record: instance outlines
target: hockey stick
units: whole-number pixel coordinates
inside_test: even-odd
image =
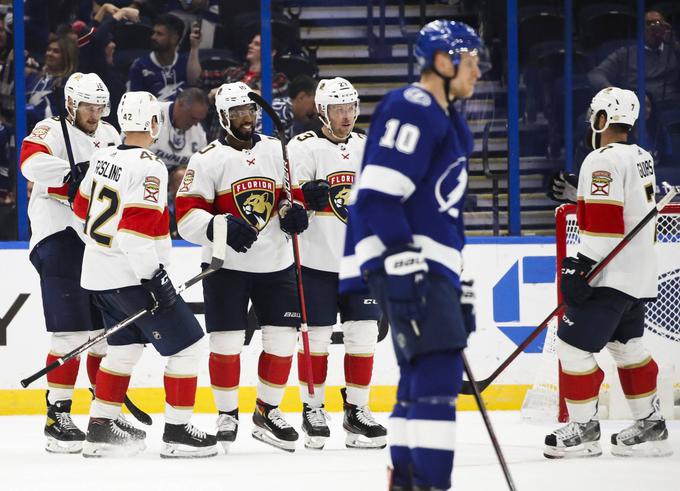
[[[303,354],[306,370],[308,377],[307,386],[310,396],[314,396],[314,389],[312,363],[307,322],[307,317],[303,284],[301,270],[301,264],[297,234],[292,234],[292,241],[299,303],[301,315],[301,325],[300,330],[303,343]],[[281,119],[279,117],[268,102],[263,99],[260,95],[254,92],[249,92],[248,96],[268,114],[276,127],[277,133],[281,144],[285,170],[283,187],[286,198],[291,205],[293,202],[291,186],[292,174],[287,149],[287,141]]]
[[[33,382],[48,373],[69,361],[98,343],[131,324],[142,317],[154,311],[156,307],[141,310],[78,347],[32,375],[20,381],[22,387],[26,388]],[[179,296],[182,293],[187,289],[221,268],[224,262],[226,250],[226,221],[222,220],[214,220],[214,230],[212,259],[208,268],[179,286],[176,291]]]
[[[666,205],[670,203],[677,193],[676,189],[671,189],[656,205],[596,266],[587,274],[586,279],[589,282],[605,268],[618,254]],[[490,376],[483,380],[477,381],[477,385],[480,391],[484,391],[498,376],[502,372],[508,367],[541,332],[554,317],[565,307],[565,303],[561,302],[501,364]],[[468,395],[473,394],[473,389],[469,381],[463,381],[463,386],[460,393]]]
[[[461,350],[461,355],[463,362],[465,372],[469,380],[469,383],[473,391],[474,397],[479,409],[494,449],[510,491],[515,491],[516,488],[501,448],[490,420],[488,414],[484,401],[482,399],[481,394],[473,375],[465,353]]]
[[[63,101],[65,101],[65,94],[64,90],[65,82],[63,79],[60,84],[57,96],[60,99],[57,103],[57,110],[63,135],[68,160],[71,171],[71,179],[75,179],[78,171],[77,170],[67,126],[66,120],[66,116],[64,112]],[[70,199],[70,193],[69,195],[69,203],[72,209],[73,206]]]

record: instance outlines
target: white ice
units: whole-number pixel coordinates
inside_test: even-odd
[[[36,416],[0,416],[0,491],[62,489],[71,491],[122,490],[164,491],[241,490],[264,489],[299,491],[382,491],[386,489],[387,451],[349,450],[345,448],[341,414],[333,413],[331,423],[332,437],[322,452],[307,451],[300,440],[295,454],[287,454],[252,439],[250,417],[243,413],[238,438],[229,455],[220,454],[217,458],[190,460],[164,460],[159,457],[162,415],[154,415],[154,425],[148,429],[147,450],[136,457],[124,459],[85,459],[79,455],[55,455],[44,452],[42,430],[43,418]],[[604,456],[598,458],[552,461],[542,457],[542,443],[545,434],[557,426],[551,423],[529,423],[521,421],[517,412],[492,412],[491,417],[519,491],[667,491],[680,489],[680,421],[669,421],[670,437],[675,453],[672,457],[653,459],[623,459],[610,456],[607,442],[611,433],[624,427],[625,422],[607,421],[602,423]],[[458,437],[453,490],[503,490],[507,488],[479,414],[467,411],[459,413]],[[213,429],[215,415],[197,414],[193,421],[204,430]],[[299,429],[300,414],[288,414],[289,421]],[[75,416],[74,421],[82,428],[86,428],[87,416]],[[377,418],[383,423],[387,421],[387,414],[378,414]]]

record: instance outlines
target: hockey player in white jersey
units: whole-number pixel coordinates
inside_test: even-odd
[[[45,119],[37,124],[21,146],[21,170],[26,179],[34,183],[28,207],[32,233],[29,249],[29,256],[40,277],[41,291],[46,328],[51,334],[50,351],[47,357],[47,365],[87,341],[92,332],[103,328],[101,315],[91,302],[91,296],[79,286],[84,245],[79,235],[80,228],[71,210],[69,200],[85,172],[89,158],[96,149],[120,144],[120,139],[114,127],[100,119],[109,113],[109,92],[97,74],[73,73],[65,84],[66,125],[76,165],[76,175],[72,175],[59,117]],[[79,453],[86,435],[73,424],[70,415],[72,395],[80,363],[79,356],[48,374],[47,421],[44,432],[47,438],[46,449],[52,453]],[[90,381],[93,386],[99,364],[106,351],[106,343],[101,343],[91,349],[87,357],[87,370]]]
[[[159,133],[161,122],[160,104],[149,92],[130,92],[123,95],[118,110],[118,121],[126,135],[124,144],[100,150],[92,155],[89,168],[80,186],[74,205],[75,214],[84,222],[86,246],[83,261],[81,285],[91,292],[103,313],[106,326],[111,327],[146,307],[154,310],[108,338],[109,349],[99,369],[83,455],[89,457],[133,454],[144,448],[144,434],[132,427],[123,428],[116,424],[133,369],[140,358],[145,344],[152,344],[166,360],[164,382],[166,398],[165,424],[161,457],[172,458],[213,456],[217,454],[216,439],[191,425],[199,365],[202,353],[199,342],[204,333],[189,307],[176,292],[166,270],[170,258],[169,217],[167,205],[167,172],[165,164],[147,149]]]
[[[219,120],[226,133],[192,157],[176,199],[178,231],[186,240],[203,246],[203,261],[207,262],[211,254],[213,220],[226,220],[228,249],[223,268],[203,281],[206,329],[210,336],[210,377],[216,404],[219,411],[217,437],[226,451],[236,437],[238,421],[238,390],[240,374],[240,353],[244,345],[248,306],[251,300],[262,330],[263,349],[258,366],[257,406],[254,415],[253,437],[281,449],[294,451],[298,434],[285,420],[279,409],[291,367],[300,319],[291,247],[286,234],[300,233],[307,228],[308,219],[300,189],[291,182],[295,203],[288,203],[282,190],[285,174],[280,141],[255,133],[257,109],[248,96],[251,89],[241,82],[222,85],[217,91],[215,102]]]
[[[306,390],[310,375],[306,373],[302,347],[298,353],[298,368],[301,397],[303,401],[303,430],[306,435],[306,448],[322,449],[330,433],[324,408],[324,396],[331,334],[340,312],[345,347],[344,368],[346,388],[342,389],[344,408],[343,427],[347,433],[346,446],[356,448],[382,448],[386,446],[386,429],[375,421],[368,407],[370,385],[375,347],[377,342],[380,311],[376,301],[367,294],[338,294],[338,276],[347,220],[347,203],[355,175],[359,171],[365,143],[365,136],[352,131],[359,113],[359,98],[357,92],[349,81],[339,77],[320,81],[315,94],[315,103],[323,125],[322,129],[301,134],[288,143],[289,155],[302,189],[308,209],[314,210],[308,230],[300,238],[303,279],[305,287],[313,378],[315,393],[313,399]]]
[[[633,92],[612,87],[602,90],[592,100],[589,113],[591,152],[584,161],[580,171],[577,192],[577,217],[581,240],[576,257],[564,258],[561,272],[561,291],[567,307],[558,327],[557,353],[562,367],[561,388],[564,392],[570,419],[567,425],[546,436],[544,455],[549,458],[589,457],[601,455],[599,422],[597,418],[598,393],[604,376],[593,355],[606,347],[617,364],[620,382],[635,421],[632,425],[611,436],[611,453],[618,456],[663,456],[672,454],[665,422],[661,414],[656,391],[658,368],[642,341],[644,330],[644,300],[656,298],[658,283],[655,247],[655,223],[651,222],[588,284],[584,277],[655,205],[655,176],[652,156],[638,145],[626,143],[639,112],[639,101]]]

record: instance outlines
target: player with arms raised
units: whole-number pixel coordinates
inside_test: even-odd
[[[214,220],[227,220],[227,254],[222,268],[203,281],[206,327],[210,335],[210,352],[209,366],[212,388],[219,413],[217,438],[227,452],[238,432],[238,391],[240,376],[240,353],[244,345],[248,308],[251,300],[262,330],[263,351],[259,357],[257,399],[252,437],[286,451],[294,451],[298,433],[285,420],[279,409],[291,367],[300,320],[292,252],[286,233],[299,233],[307,229],[308,219],[299,187],[292,190],[299,203],[288,203],[282,189],[285,177],[284,165],[280,142],[276,139],[256,133],[257,108],[248,96],[251,89],[242,82],[221,85],[216,94],[215,103],[224,135],[193,155],[176,199],[178,230],[185,239],[203,246],[203,259],[208,260],[212,245]]]
[[[72,175],[61,123],[58,117],[45,119],[37,124],[22,144],[20,160],[23,175],[34,184],[28,208],[32,234],[29,248],[31,261],[40,276],[43,307],[47,331],[52,333],[50,351],[47,357],[47,365],[81,345],[103,328],[100,312],[92,306],[91,296],[80,288],[80,279],[84,245],[79,233],[82,229],[73,215],[69,202],[85,172],[91,154],[99,148],[118,145],[121,139],[113,127],[100,119],[109,114],[109,92],[97,74],[73,73],[65,84],[66,125],[76,166],[76,175]],[[81,359],[77,357],[48,374],[47,421],[44,431],[47,438],[46,450],[58,453],[76,453],[81,451],[85,435],[72,421],[70,415],[73,392]],[[100,343],[88,352],[87,370],[90,381],[93,386],[99,365],[106,351],[106,343]]]
[[[454,107],[453,101],[470,97],[480,76],[479,55],[483,43],[473,29],[463,23],[440,20],[427,24],[418,35],[415,51],[421,72],[419,83],[392,91],[383,98],[373,115],[360,175],[354,189],[354,202],[350,205],[348,227],[340,273],[341,293],[361,289],[364,278],[388,318],[400,371],[396,403],[391,417],[390,448],[393,465],[391,490],[442,490],[450,488],[455,444],[456,399],[462,384],[463,363],[461,353],[474,326],[472,304],[462,305],[461,276],[464,238],[463,209],[467,185],[467,159],[473,149],[473,138],[466,122]]]
[[[621,385],[635,421],[633,425],[611,436],[611,454],[621,456],[662,456],[672,454],[665,422],[661,414],[656,389],[658,366],[642,343],[644,328],[644,299],[656,298],[658,282],[655,247],[655,222],[651,222],[588,284],[584,277],[655,205],[655,176],[652,156],[638,145],[626,143],[639,112],[639,102],[634,92],[613,87],[601,90],[591,101],[589,115],[591,152],[585,159],[580,169],[577,192],[577,218],[581,240],[576,257],[568,257],[563,260],[561,274],[561,290],[567,308],[559,323],[556,348],[563,372],[560,385],[565,397],[571,423],[546,436],[544,455],[549,458],[589,457],[601,455],[599,422],[597,418],[598,393],[604,376],[593,355],[606,347],[616,362]]]
[[[145,344],[152,344],[161,355],[167,358],[164,376],[166,398],[165,419],[161,457],[172,458],[213,456],[217,454],[216,439],[190,424],[195,398],[198,370],[202,352],[199,342],[204,334],[188,305],[177,294],[165,268],[169,263],[171,247],[167,201],[168,174],[164,163],[147,149],[160,132],[161,108],[155,97],[147,92],[130,92],[123,95],[118,108],[118,121],[126,135],[124,144],[100,150],[92,155],[89,169],[80,186],[74,205],[75,214],[83,221],[86,240],[81,282],[83,287],[94,294],[97,304],[102,310],[108,328],[146,308],[153,308],[152,312],[107,338],[109,349],[98,371],[96,388],[83,455],[89,457],[133,454],[144,448],[144,433],[131,427],[123,428],[115,424],[135,365],[139,361]]]

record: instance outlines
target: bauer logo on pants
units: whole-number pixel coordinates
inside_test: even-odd
[[[262,177],[253,177],[240,180],[232,184],[232,192],[235,203],[242,217],[259,230],[262,230],[267,224],[271,216],[274,206],[275,198],[276,183],[273,179]]]
[[[347,206],[349,199],[351,187],[354,181],[354,173],[343,171],[333,173],[327,176],[327,179],[330,185],[330,194],[329,199],[332,211],[342,221],[346,224],[348,215]]]

